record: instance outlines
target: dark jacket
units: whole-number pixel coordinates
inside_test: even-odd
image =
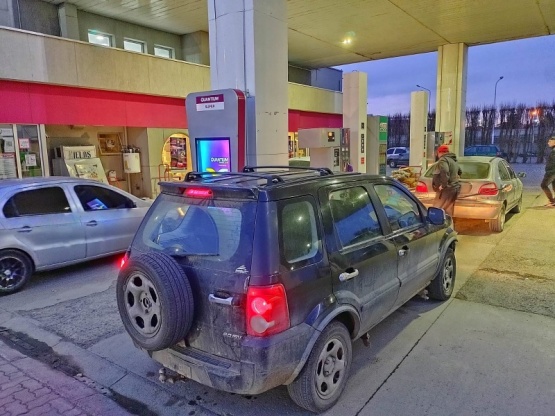
[[[434,190],[438,191],[440,184],[442,188],[452,187],[456,188],[460,188],[460,180],[461,170],[457,162],[457,156],[453,153],[446,153],[437,161],[432,183]]]
[[[555,174],[555,147],[553,147],[548,155],[546,164],[545,169],[545,173]]]

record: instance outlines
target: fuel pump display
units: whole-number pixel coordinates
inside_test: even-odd
[[[196,138],[197,169],[200,171],[215,172],[231,172],[231,159],[230,138]]]

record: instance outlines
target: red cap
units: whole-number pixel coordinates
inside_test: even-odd
[[[450,152],[450,150],[448,146],[446,145],[443,145],[439,146],[439,147],[437,151],[439,153],[446,153]]]

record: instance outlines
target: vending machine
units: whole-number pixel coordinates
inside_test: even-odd
[[[186,106],[189,134],[191,142],[191,147],[193,170],[198,171],[220,172],[239,171],[244,167],[246,155],[246,130],[245,96],[242,91],[233,89],[189,93],[186,98]]]

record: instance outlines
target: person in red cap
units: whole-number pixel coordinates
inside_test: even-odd
[[[456,155],[452,153],[447,145],[440,145],[437,151],[437,156],[440,158],[436,164],[432,181],[432,186],[436,194],[433,206],[444,209],[447,214],[453,217],[454,211],[454,206],[461,187],[460,180],[461,170],[458,164]]]

